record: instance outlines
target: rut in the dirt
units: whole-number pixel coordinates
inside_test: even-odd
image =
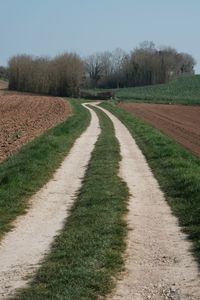
[[[113,121],[117,137],[120,144],[122,159],[120,165],[120,175],[127,184],[132,195],[129,200],[129,211],[127,218],[129,230],[127,242],[127,249],[125,254],[126,266],[125,272],[121,276],[113,293],[108,298],[114,300],[144,300],[148,299],[159,300],[200,300],[200,282],[197,265],[190,252],[191,244],[186,240],[186,236],[182,233],[178,225],[177,219],[173,216],[169,207],[143,155],[125,126],[119,120],[106,110],[103,110],[110,118]]]
[[[0,299],[3,299],[14,293],[17,288],[25,286],[28,282],[27,276],[31,276],[36,272],[40,265],[43,258],[50,248],[55,236],[62,228],[75,198],[76,193],[81,185],[81,181],[83,177],[93,149],[96,141],[100,132],[98,118],[94,112],[90,109],[92,117],[91,122],[88,128],[75,143],[69,154],[65,159],[62,164],[53,177],[30,201],[31,206],[26,215],[20,216],[15,222],[13,231],[8,233],[2,241],[0,245]]]

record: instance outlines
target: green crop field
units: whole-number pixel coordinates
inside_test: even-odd
[[[151,86],[128,88],[117,89],[116,94],[117,98],[122,101],[133,102],[150,102],[159,103],[194,104],[200,104],[200,75],[194,75],[192,76],[188,76],[180,77],[166,84],[163,84]]]

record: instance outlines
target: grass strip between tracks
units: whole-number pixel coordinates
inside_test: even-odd
[[[107,116],[97,108],[96,110],[100,119],[101,132],[92,155],[83,183],[69,217],[61,234],[56,239],[53,245],[51,253],[47,257],[35,278],[30,287],[18,295],[15,299],[77,299],[96,299],[105,295],[110,292],[113,284],[112,279],[116,272],[122,270],[123,262],[122,254],[125,248],[126,224],[123,217],[126,212],[126,204],[128,196],[128,192],[126,184],[117,176],[118,172],[120,156],[119,145],[115,137],[113,125]]]
[[[127,127],[145,156],[150,166],[158,181],[161,188],[165,194],[167,200],[171,207],[173,212],[178,218],[180,224],[193,243],[193,251],[200,267],[200,160],[173,140],[152,126],[135,117],[129,113],[121,109],[113,103],[103,103],[102,106],[107,109],[119,118]]]
[[[90,119],[89,112],[84,108],[82,106],[80,102],[74,100],[70,102],[73,107],[74,114],[64,122],[51,129],[33,141],[22,147],[19,152],[14,155],[9,159],[0,164],[0,238],[8,231],[12,228],[11,223],[17,216],[24,213],[28,206],[28,199],[46,183],[51,177],[69,151],[77,137],[85,130],[89,123]]]

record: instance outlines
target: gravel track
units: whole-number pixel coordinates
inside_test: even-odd
[[[100,108],[107,114],[114,124],[116,135],[120,144],[122,159],[120,163],[120,175],[127,184],[131,194],[129,201],[129,211],[127,215],[127,221],[129,229],[127,240],[127,249],[125,255],[125,270],[119,277],[116,283],[116,287],[112,294],[108,296],[108,300],[145,300],[149,299],[158,300],[200,300],[200,282],[197,265],[190,252],[191,245],[179,228],[177,220],[173,215],[144,157],[127,129],[117,118],[107,111]],[[26,286],[29,280],[26,276],[31,276],[36,272],[45,256],[48,252],[55,237],[62,228],[75,197],[77,191],[81,185],[81,179],[84,175],[86,166],[89,161],[95,143],[100,132],[98,119],[95,113],[91,111],[92,117],[90,125],[77,141],[64,161],[53,177],[31,200],[31,206],[26,215],[20,217],[16,220],[14,229],[4,237],[0,246],[0,299],[4,299],[15,292],[17,288]]]
[[[51,180],[37,193],[30,199],[30,208],[26,214],[17,218],[13,231],[9,232],[2,241],[0,245],[0,299],[4,299],[13,294],[17,288],[23,288],[29,281],[28,277],[32,276],[36,272],[45,256],[48,252],[55,237],[63,227],[65,221],[68,215],[75,198],[77,192],[81,185],[82,180],[94,146],[100,132],[99,123],[97,115],[90,109],[92,117],[91,122],[88,128],[77,140],[69,153]]]
[[[172,214],[170,209],[147,163],[145,158],[127,129],[118,119],[109,112],[101,108],[110,118],[114,124],[116,135],[120,144],[122,159],[120,165],[120,175],[127,184],[131,194],[129,201],[129,211],[127,217],[129,231],[127,241],[127,249],[125,255],[125,271],[117,282],[116,290],[107,298],[110,300],[146,300],[150,299],[159,300],[196,300],[200,299],[200,280],[197,265],[190,252],[191,246],[190,242],[186,239],[186,235],[182,233],[177,220]]]

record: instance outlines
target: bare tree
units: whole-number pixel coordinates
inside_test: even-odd
[[[10,72],[9,85],[10,89],[56,95],[77,97],[81,86],[83,86],[83,78],[85,87],[117,88],[122,87],[149,85],[160,83],[165,83],[173,78],[182,74],[194,74],[195,61],[192,56],[186,53],[179,53],[174,49],[170,47],[156,48],[153,42],[145,41],[127,55],[122,49],[117,49],[112,52],[107,51],[88,56],[84,61],[75,53],[65,53],[52,59],[45,57],[35,57],[24,55],[16,56],[11,59],[9,63],[9,74]]]
[[[54,59],[50,59],[46,57],[35,58],[30,56],[24,55],[16,56],[12,58],[9,62],[10,77],[9,84],[9,88],[21,91],[32,92],[62,96],[68,96],[79,97],[79,89],[82,81],[84,70],[84,66],[82,61],[78,55],[71,53],[65,53],[65,54],[58,56]]]
[[[96,87],[98,83],[102,76],[103,70],[103,66],[101,58],[101,54],[100,53],[96,53],[96,54],[91,55],[86,58],[85,61],[86,71],[89,77],[91,86],[94,87]]]

